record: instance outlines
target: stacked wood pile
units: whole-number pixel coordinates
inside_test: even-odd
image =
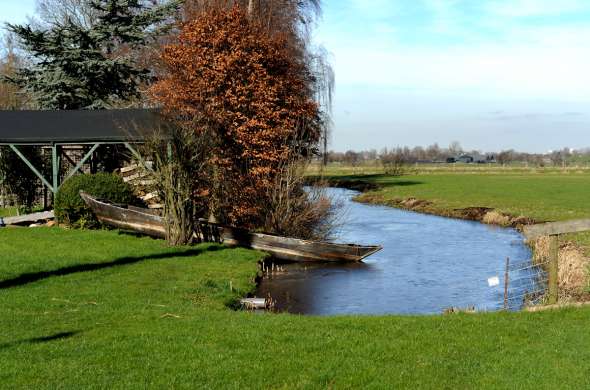
[[[154,181],[150,179],[144,169],[137,164],[133,164],[120,168],[119,173],[125,182],[130,184],[133,188],[136,195],[146,203],[150,209],[162,209],[163,205],[159,197],[158,193],[153,191]]]

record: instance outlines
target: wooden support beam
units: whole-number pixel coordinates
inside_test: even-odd
[[[64,182],[73,176],[76,172],[80,170],[81,168],[85,163],[93,154],[96,150],[96,149],[102,144],[98,143],[94,145],[93,146],[90,150],[80,161],[66,176],[64,179]]]
[[[53,192],[55,192],[53,187],[49,182],[34,166],[20,151],[15,145],[11,144],[9,146],[19,157],[31,170],[42,182],[43,184]]]
[[[153,169],[149,166],[147,164],[143,158],[136,149],[135,149],[127,142],[124,143],[124,144],[127,149],[131,151],[131,152],[134,156],[140,163],[142,166],[151,171],[153,171]]]
[[[53,183],[52,190],[55,196],[57,193],[59,185],[59,171],[60,159],[58,154],[59,150],[58,146],[54,144],[53,146],[52,144],[52,175]],[[55,197],[54,200],[55,202]]]
[[[581,232],[590,230],[590,219],[581,219],[579,220],[574,220],[559,222],[555,222],[525,226],[523,229],[524,234],[529,240],[538,238],[544,236],[556,235],[570,233]]]
[[[551,235],[550,238],[549,256],[548,271],[548,304],[552,305],[557,303],[559,294],[558,289],[558,266],[559,244],[559,235]]]

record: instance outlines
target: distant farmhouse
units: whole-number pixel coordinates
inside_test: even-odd
[[[476,164],[496,163],[495,155],[484,155],[477,153],[472,154],[463,154],[457,157],[451,157],[447,158],[446,163],[462,163],[467,164],[478,163]]]

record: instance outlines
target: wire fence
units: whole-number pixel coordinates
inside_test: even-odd
[[[479,310],[487,311],[496,310],[519,311],[526,307],[537,305],[543,302],[548,291],[548,284],[549,280],[547,271],[550,261],[536,262],[530,259],[518,261],[512,261],[507,258],[505,270],[496,270],[496,275],[490,276],[487,280],[488,287],[490,291],[491,298],[488,304],[478,307]]]

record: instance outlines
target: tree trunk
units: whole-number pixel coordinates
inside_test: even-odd
[[[254,1],[256,0],[249,0],[248,5],[248,10],[247,8],[248,16],[251,17],[252,17],[254,13],[255,8]]]

